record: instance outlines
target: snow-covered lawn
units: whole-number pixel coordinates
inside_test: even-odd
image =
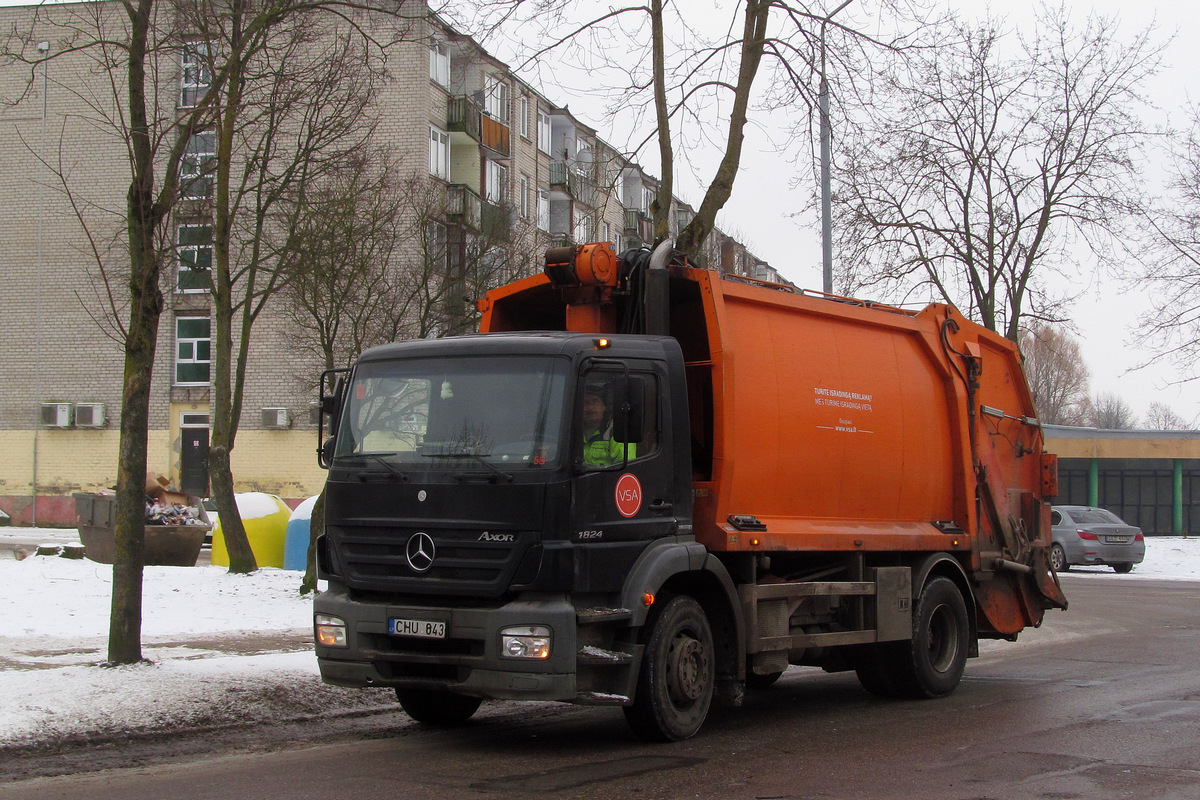
[[[0,745],[25,745],[73,737],[87,738],[126,731],[148,732],[239,721],[267,722],[335,710],[350,710],[395,702],[387,690],[346,690],[322,685],[307,639],[311,624],[311,600],[299,594],[301,573],[267,568],[248,576],[229,575],[224,567],[147,567],[145,573],[143,599],[143,653],[154,664],[111,668],[93,666],[106,657],[112,567],[87,561],[38,555],[18,561],[0,544],[0,619]],[[1148,541],[1146,561],[1129,575],[1117,576],[1108,568],[1073,568],[1069,574],[1091,580],[1127,581],[1143,579],[1200,580],[1200,538],[1153,538]],[[260,652],[271,647],[252,640],[257,635],[277,636],[281,646],[294,652]],[[46,532],[62,542],[63,531]],[[245,655],[228,655],[230,650],[250,652]]]

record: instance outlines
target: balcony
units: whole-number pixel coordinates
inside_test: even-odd
[[[572,198],[587,206],[596,207],[598,194],[596,184],[587,177],[571,169],[569,165],[564,162],[552,162],[549,169],[549,183],[551,188],[564,192]]]
[[[447,217],[449,222],[473,229],[479,230],[483,217],[483,204],[479,195],[464,184],[453,184],[448,187],[447,194]]]
[[[468,96],[459,96],[448,99],[447,116],[447,129],[452,134],[463,134],[502,157],[510,157],[510,147],[509,128],[497,120],[485,115],[480,107]]]
[[[625,208],[624,213],[624,235],[629,236],[636,236],[644,242],[653,241],[653,221],[638,209],[634,208]]]
[[[494,242],[507,242],[511,240],[512,208],[506,205],[500,205],[484,202],[482,206],[482,222],[480,230],[483,237]]]

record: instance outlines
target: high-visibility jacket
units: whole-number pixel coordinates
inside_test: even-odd
[[[628,459],[633,460],[636,456],[636,444],[625,444],[606,437],[606,433],[611,437],[611,432],[605,432],[597,430],[585,438],[583,452],[585,464],[592,466],[605,466],[623,462],[626,456],[626,448],[628,448]]]

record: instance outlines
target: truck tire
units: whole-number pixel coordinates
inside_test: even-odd
[[[406,713],[418,722],[432,726],[447,727],[460,725],[469,720],[482,703],[481,698],[455,694],[443,691],[396,688],[396,693],[398,701]]]
[[[903,656],[894,660],[894,670],[889,670],[899,696],[913,698],[933,698],[949,694],[958,686],[964,671],[969,647],[970,631],[966,605],[958,586],[950,579],[943,577],[933,577],[926,583],[916,603],[913,619],[913,638],[903,649]]]
[[[682,741],[696,734],[703,724],[711,704],[715,683],[714,647],[710,625],[702,608],[697,601],[686,595],[672,597],[648,623],[650,627],[633,704],[624,708],[626,719],[636,735],[650,741]]]

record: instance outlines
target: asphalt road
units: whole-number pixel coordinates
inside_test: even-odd
[[[1027,798],[1197,800],[1200,792],[1200,584],[1121,580],[1117,575],[1081,579],[1067,575],[1062,579],[1072,604],[1069,612],[1052,612],[1044,628],[1022,634],[1020,643],[985,643],[983,657],[970,661],[963,685],[948,699],[919,702],[883,702],[866,695],[853,676],[792,669],[774,688],[751,695],[743,709],[717,710],[697,739],[674,745],[644,745],[631,738],[619,711],[555,705],[493,704],[462,730],[430,731],[411,723],[400,712],[279,731],[215,731],[209,742],[127,742],[94,749],[94,763],[114,763],[114,755],[130,767],[88,773],[88,747],[77,752],[79,774],[0,785],[0,798],[261,798],[265,800],[366,797],[439,798],[649,798],[968,800]]]

